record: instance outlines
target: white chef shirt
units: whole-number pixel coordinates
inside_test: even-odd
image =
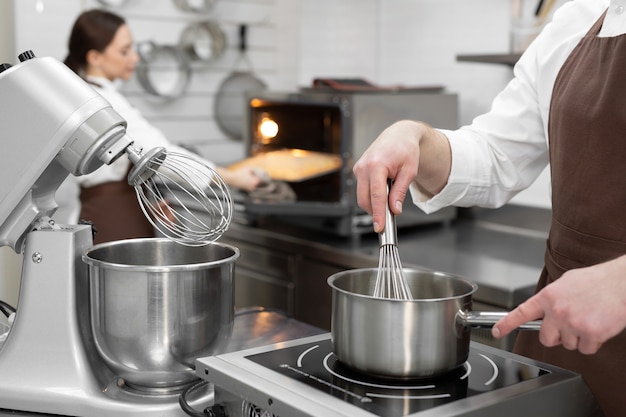
[[[474,119],[471,124],[454,131],[442,130],[449,139],[452,155],[452,165],[448,183],[440,193],[430,199],[419,191],[415,183],[410,186],[413,201],[425,212],[430,213],[448,205],[467,206],[500,207],[533,182],[549,162],[548,147],[548,130],[549,110],[553,86],[561,66],[580,40],[608,7],[607,15],[599,35],[610,37],[626,33],[626,0],[572,0],[559,8],[551,21],[524,53],[514,68],[514,78],[496,97],[489,112]]]
[[[118,90],[118,84],[107,79],[99,77],[88,77],[88,82],[111,104],[112,108],[126,120],[128,125],[126,130],[128,135],[134,142],[136,148],[143,148],[144,154],[147,150],[157,147],[163,147],[172,152],[177,152],[197,156],[185,149],[170,142],[161,131],[149,123],[142,115]],[[126,178],[131,161],[124,155],[110,165],[105,165],[88,175],[77,177],[77,181],[84,187],[89,187],[112,181],[119,181]],[[212,163],[202,159],[206,163],[213,167]]]

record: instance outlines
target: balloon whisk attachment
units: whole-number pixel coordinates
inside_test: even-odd
[[[126,149],[127,156],[134,165],[128,176],[128,183],[135,189],[140,206],[145,216],[156,229],[167,238],[186,246],[202,246],[218,239],[228,228],[232,219],[233,205],[230,191],[224,180],[212,167],[196,158],[182,153],[169,152],[162,148],[154,148],[144,154],[131,146]]]

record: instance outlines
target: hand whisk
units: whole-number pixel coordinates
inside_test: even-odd
[[[379,298],[405,300],[409,300],[413,299],[409,286],[405,278],[398,251],[397,240],[397,231],[395,217],[391,212],[388,204],[386,205],[385,228],[379,235],[379,262],[375,286],[373,296]]]
[[[203,246],[219,238],[228,228],[232,219],[233,203],[229,189],[222,177],[212,168],[194,157],[179,153],[168,152],[163,148],[155,148],[143,154],[131,146],[125,150],[134,166],[128,176],[128,183],[135,188],[138,200],[144,215],[157,230],[170,239],[186,246]]]

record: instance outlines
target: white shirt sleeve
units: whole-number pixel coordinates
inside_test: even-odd
[[[531,185],[549,162],[548,147],[548,127],[549,111],[552,89],[560,68],[575,46],[608,6],[608,0],[575,0],[564,4],[555,14],[553,19],[525,52],[514,68],[514,78],[496,97],[489,112],[474,119],[472,123],[457,130],[441,130],[449,139],[452,155],[452,165],[448,183],[440,193],[430,199],[421,192],[415,183],[410,188],[414,203],[428,214],[449,205],[495,207],[502,206],[518,193]]]

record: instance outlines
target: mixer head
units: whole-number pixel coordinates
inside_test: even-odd
[[[0,134],[5,145],[0,153],[0,246],[9,245],[17,252],[21,251],[27,232],[44,226],[57,208],[55,197],[56,190],[70,173],[77,176],[90,173],[105,163],[111,163],[120,156],[132,140],[125,135],[125,121],[112,108],[108,102],[62,63],[51,58],[37,58],[29,51],[18,56],[21,62],[14,65],[0,64],[0,96],[4,102],[0,114]]]
[[[232,214],[232,202],[228,188],[218,174],[209,167],[191,157],[169,153],[162,149],[153,150],[144,155],[132,147],[133,140],[126,135],[126,122],[101,95],[63,64],[52,58],[36,58],[30,50],[18,56],[21,62],[15,65],[0,64],[0,95],[5,103],[0,114],[0,133],[4,144],[8,143],[0,154],[0,246],[9,245],[17,252],[21,251],[27,233],[34,229],[46,227],[57,206],[54,196],[59,187],[70,173],[76,176],[89,174],[104,164],[110,164],[125,153],[136,166],[128,182],[136,188],[140,204],[151,223],[165,235],[178,242],[197,246],[217,239],[228,227]],[[191,214],[195,211],[203,214]]]

